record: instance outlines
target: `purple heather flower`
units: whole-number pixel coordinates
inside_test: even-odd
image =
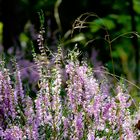
[[[103,117],[104,121],[105,120],[109,118],[110,116],[109,115],[109,111],[112,106],[111,103],[107,103],[102,107],[102,111],[103,115],[102,113]]]
[[[82,113],[78,113],[80,114],[75,115],[75,127],[76,135],[78,139],[81,139],[83,135],[83,122]]]
[[[136,138],[133,132],[132,127],[133,126],[129,127],[131,126],[127,127],[127,125],[123,131],[124,131],[124,136],[125,134],[124,139],[125,140],[136,140]]]
[[[39,140],[39,134],[38,127],[38,123],[36,122],[36,118],[32,124],[32,136],[33,140]]]
[[[26,125],[24,128],[25,128],[24,132],[25,131],[26,138],[30,139],[28,140],[32,139],[32,130],[31,126]]]
[[[23,133],[21,129],[17,126],[13,126],[10,128],[5,130],[4,133],[4,139],[9,140],[19,140],[23,139]]]
[[[31,125],[33,121],[35,114],[34,113],[33,106],[33,102],[31,98],[29,97],[24,98],[26,99],[26,104],[25,113],[25,117],[26,115],[28,125]]]
[[[42,95],[39,94],[37,97],[37,99],[35,101],[36,113],[37,119],[37,123],[38,125],[43,122],[43,118],[42,105]]]
[[[121,87],[119,85],[117,88],[118,95],[117,93],[117,98],[120,102],[121,109],[122,108],[127,108],[132,104],[129,102],[128,101],[130,97],[128,94],[124,93],[123,92]]]
[[[95,140],[94,136],[91,134],[89,134],[88,139],[89,140]]]
[[[62,120],[63,118],[64,130],[64,135],[63,133],[65,139],[68,135],[69,123],[68,118],[63,117]]]
[[[3,138],[4,134],[4,132],[1,126],[0,127],[0,138]]]
[[[69,100],[69,105],[70,109],[75,110],[76,110],[75,97],[73,93],[72,88],[74,86],[70,85],[69,84],[69,88],[67,88],[67,92]]]
[[[8,73],[8,70],[5,69],[5,72],[3,74],[4,76],[1,75],[0,80],[0,85],[1,91],[0,96],[1,100],[0,98],[0,103],[2,106],[0,108],[1,112],[3,112],[3,115],[7,118],[9,116],[13,117],[11,118],[14,119],[16,115],[15,116],[16,112],[15,114],[16,110],[15,112],[14,99],[13,90],[11,85],[11,81]]]
[[[102,102],[102,96],[100,95],[96,95],[94,98],[94,102],[92,106],[91,104],[91,107],[89,109],[89,113],[94,115],[95,122],[98,123],[100,115],[101,108]]]
[[[100,89],[101,95],[102,93],[105,98],[109,96],[110,96],[110,92],[109,89],[110,91],[110,86],[108,82],[106,81],[105,81],[101,82],[101,84]]]

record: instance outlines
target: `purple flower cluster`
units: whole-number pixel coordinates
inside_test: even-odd
[[[39,75],[39,84],[40,88],[35,99],[33,99],[23,90],[21,76],[20,71],[17,64],[17,68],[15,78],[15,84],[11,79],[8,69],[4,69],[0,71],[0,139],[11,140],[23,140],[30,139],[28,140],[51,139],[62,139],[79,140],[83,139],[94,140],[120,139],[129,140],[136,140],[138,135],[135,131],[132,114],[130,112],[130,108],[132,101],[128,93],[124,90],[122,85],[118,83],[116,84],[117,86],[111,90],[111,85],[105,76],[102,80],[95,79],[92,68],[87,65],[86,62],[82,62],[82,63],[77,60],[75,61],[76,56],[71,57],[74,59],[68,59],[62,70],[61,62],[60,51],[56,58],[54,65],[50,68],[46,67],[39,62],[39,60],[35,63],[38,63]],[[66,78],[63,78],[65,74]]]

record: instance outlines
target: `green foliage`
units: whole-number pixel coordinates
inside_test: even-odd
[[[57,0],[40,0],[36,2],[35,9],[39,9],[37,10],[44,9],[45,7],[49,8],[46,10],[49,10],[53,8],[55,3]]]
[[[137,0],[133,0],[134,2],[134,9],[137,14],[140,14],[140,10],[139,5],[140,7],[140,2]]]
[[[101,28],[105,26],[108,30],[114,29],[115,27],[115,23],[111,20],[113,19],[103,18],[101,19],[97,19],[90,23],[90,28],[91,32],[95,33],[96,32],[100,30]]]
[[[44,20],[44,14],[42,10],[39,12],[38,13],[40,21],[40,28],[42,29],[44,26],[44,22],[45,18]]]

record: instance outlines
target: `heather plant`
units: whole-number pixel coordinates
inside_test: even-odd
[[[40,55],[35,53],[34,48],[32,51],[34,63],[36,67],[39,78],[38,83],[38,87],[39,89],[34,98],[28,93],[26,91],[23,87],[19,66],[17,62],[13,61],[15,68],[14,72],[10,73],[10,70],[5,66],[5,62],[1,60],[0,79],[0,138],[7,140],[68,140],[110,140],[137,140],[139,137],[139,128],[138,123],[139,119],[139,110],[135,107],[133,112],[131,107],[135,104],[129,93],[128,85],[124,81],[112,82],[105,72],[100,71],[100,79],[95,76],[96,72],[86,59],[79,59],[81,52],[76,47],[72,50],[65,53],[63,51],[63,46],[59,43],[56,54],[51,52],[48,47],[44,46],[44,30],[42,26],[38,38],[38,44],[40,52]]]
[[[38,55],[34,52],[33,53],[34,60],[38,70],[39,76],[39,90],[34,100],[24,91],[21,80],[20,71],[17,63],[15,62],[16,70],[14,74],[15,79],[13,82],[9,71],[2,62],[0,73],[0,138],[8,140],[30,139],[36,140],[43,139],[63,139],[80,140],[84,139],[93,140],[121,139],[130,140],[134,140],[138,138],[139,134],[139,130],[134,127],[139,118],[139,110],[136,114],[132,114],[130,108],[133,102],[127,90],[127,86],[120,82],[119,82],[114,85],[108,81],[106,74],[102,74],[102,78],[98,79],[94,77],[94,70],[85,60],[79,61],[80,52],[76,48],[72,51],[68,52],[64,59],[62,48],[59,45],[57,53],[52,56],[52,60],[49,63],[38,59]],[[41,44],[39,39],[39,47],[41,51],[41,55],[45,60],[45,47]],[[50,63],[53,63],[51,67],[48,67]],[[40,38],[42,40],[41,35]]]

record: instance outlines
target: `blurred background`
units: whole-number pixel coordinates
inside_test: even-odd
[[[20,52],[20,59],[24,58],[30,60],[31,54],[31,40],[32,40],[37,52],[37,36],[41,25],[39,15],[40,10],[42,10],[44,14],[44,23],[46,44],[50,49],[55,50],[57,45],[61,42],[63,42],[64,48],[68,48],[72,49],[76,44],[82,53],[82,55],[88,57],[91,62],[95,68],[100,66],[104,66],[112,73],[124,77],[138,85],[140,85],[140,65],[139,58],[140,60],[139,52],[140,40],[139,36],[140,30],[140,0],[128,0],[124,1],[118,0],[74,0],[0,0],[0,44],[1,52],[10,55],[18,55],[14,52]]]

